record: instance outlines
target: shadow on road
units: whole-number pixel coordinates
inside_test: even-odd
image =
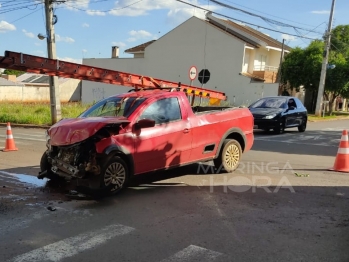
[[[347,250],[349,243],[349,187],[309,186],[294,186],[286,183],[255,187],[248,183],[243,183],[239,186],[229,183],[216,185],[217,175],[205,174],[213,179],[213,183],[195,186],[191,186],[181,183],[160,183],[165,179],[183,176],[187,174],[195,174],[199,170],[198,165],[192,165],[185,167],[166,171],[144,174],[134,179],[131,187],[116,195],[102,198],[96,197],[89,201],[78,202],[74,206],[74,210],[89,210],[95,214],[100,214],[98,222],[102,223],[112,217],[119,223],[127,225],[131,223],[137,225],[152,225],[154,231],[160,225],[164,228],[180,228],[188,233],[191,242],[200,241],[211,242],[214,235],[226,244],[221,245],[222,252],[232,254],[244,261],[269,261],[274,257],[279,261],[349,261],[349,254]],[[43,204],[48,207],[51,200],[51,210],[60,213],[62,209],[55,209],[60,201],[69,201],[64,195],[68,189],[64,186],[49,182],[43,188],[37,188],[33,191],[22,188],[27,196],[31,194],[38,198],[29,200],[33,203],[45,200]],[[15,202],[2,196],[0,200],[0,213],[4,213]],[[20,169],[12,169],[5,172],[17,173]],[[172,237],[183,237],[178,233],[173,233]]]
[[[0,170],[0,196],[12,195],[20,197],[22,195],[35,195],[35,199],[31,199],[35,202],[36,201],[68,200],[75,199],[97,199],[106,197],[103,193],[96,190],[92,191],[86,187],[86,180],[75,179],[70,182],[66,182],[62,179],[54,180],[38,179],[32,170],[39,170],[37,166],[30,166],[26,167],[23,167]],[[184,176],[188,174],[207,175],[214,173],[214,167],[204,163],[202,164],[195,164],[163,171],[153,172],[135,176],[131,179],[129,186],[131,187],[160,181],[172,178]],[[28,174],[24,172],[31,170]],[[81,194],[86,194],[83,196],[79,195]]]
[[[291,130],[287,130],[284,134],[276,135],[271,132],[267,133],[262,131],[255,131],[255,141],[252,150],[257,151],[277,152],[286,154],[305,155],[309,155],[330,156],[335,157],[337,153],[338,148],[341,137],[341,132],[337,131],[306,131],[303,133],[296,131]]]

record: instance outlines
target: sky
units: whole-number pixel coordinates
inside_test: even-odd
[[[206,11],[194,6],[215,12],[214,16],[227,19],[221,15],[230,17],[232,21],[244,23],[280,41],[284,38],[286,44],[292,47],[305,47],[314,39],[320,39],[328,27],[332,0],[230,0],[179,0],[55,0],[54,12],[57,18],[55,26],[57,59],[80,63],[85,58],[110,58],[112,46],[118,46],[120,50],[120,58],[133,57],[123,51],[127,49],[154,39],[158,39],[188,19],[193,15],[203,19]],[[39,40],[37,36],[40,33],[46,36],[45,15],[43,0],[0,0],[0,57],[6,50],[47,57],[47,47],[46,40]],[[349,0],[336,0],[334,14],[333,27],[343,24],[349,24]],[[219,4],[220,2],[234,8],[229,8]],[[311,39],[301,38],[300,35]],[[181,2],[191,3],[190,5]]]

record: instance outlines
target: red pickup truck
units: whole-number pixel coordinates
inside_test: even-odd
[[[43,155],[40,163],[41,171],[37,177],[41,179],[45,177],[51,179],[56,176],[62,177],[68,180],[77,179],[86,179],[90,188],[102,190],[109,193],[115,193],[126,187],[131,176],[153,171],[167,169],[198,162],[213,160],[215,166],[220,170],[231,172],[237,168],[243,152],[250,150],[254,141],[253,131],[254,119],[248,108],[238,108],[218,106],[191,106],[189,100],[184,92],[171,92],[164,90],[145,90],[116,95],[99,101],[76,118],[61,120],[47,130],[47,149]]]

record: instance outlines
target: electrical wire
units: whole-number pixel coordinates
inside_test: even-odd
[[[22,1],[16,1],[16,3],[1,3],[1,8],[11,7],[13,6],[20,5],[26,3],[33,3],[33,1],[29,0],[26,0]]]
[[[175,1],[183,3],[202,10],[208,12],[212,12],[210,13],[215,14],[232,20],[237,21],[242,23],[247,24],[261,28],[271,31],[297,37],[301,37],[301,36],[277,30],[276,30],[258,25],[241,20],[225,15],[214,11],[209,10],[204,8],[187,2],[180,0],[175,0]],[[317,39],[303,36],[302,38],[314,40],[316,40]]]
[[[234,4],[238,6],[244,7],[244,8],[252,10],[257,12],[263,14],[273,17],[285,20],[286,21],[292,22],[297,24],[304,25],[312,27],[314,25],[311,25],[299,22],[284,18],[270,14],[251,8],[235,3],[227,0],[224,1],[227,2]]]
[[[209,0],[219,5],[224,7],[242,12],[251,16],[257,17],[261,19],[270,24],[274,24],[281,27],[290,27],[294,29],[297,29],[316,33],[321,34],[323,34],[320,32],[312,31],[308,29],[303,28],[281,22],[256,14],[243,10],[239,8],[234,7],[220,2],[215,0]]]
[[[31,9],[28,7],[35,6],[35,10],[37,6],[41,4],[42,3],[37,3],[35,4],[26,5],[22,6],[16,7],[6,9],[5,7],[5,9],[1,8],[0,10],[0,14],[2,14],[10,12],[19,10],[27,8],[27,9]],[[32,8],[31,10],[33,10]]]
[[[9,22],[11,24],[16,22],[34,13],[43,9],[43,7],[40,9],[38,9],[32,12],[17,19],[13,21]],[[2,27],[1,25],[0,28]]]
[[[92,12],[97,12],[106,13],[112,11],[121,10],[127,8],[136,4],[143,1],[144,0],[139,0],[135,2],[120,8],[115,8],[107,10],[102,10],[104,11],[98,10],[88,10],[80,8],[75,6],[69,5],[65,2],[64,4],[69,7],[76,9],[80,11],[82,11],[87,12],[85,11]],[[99,0],[102,1],[107,1],[105,0]]]
[[[206,52],[207,36],[207,29],[208,25],[206,23],[205,28],[205,35],[204,50],[204,69],[208,68],[206,66]],[[208,7],[209,5],[209,0],[207,1]]]

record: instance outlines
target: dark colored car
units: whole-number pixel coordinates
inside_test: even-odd
[[[283,133],[286,128],[290,128],[297,127],[300,132],[304,132],[306,129],[308,117],[307,110],[299,99],[295,97],[283,96],[277,96],[273,97],[265,97],[258,100],[250,105],[249,109],[254,117],[254,129],[261,129],[265,131],[270,131],[268,130],[273,129],[274,133],[279,134]]]

